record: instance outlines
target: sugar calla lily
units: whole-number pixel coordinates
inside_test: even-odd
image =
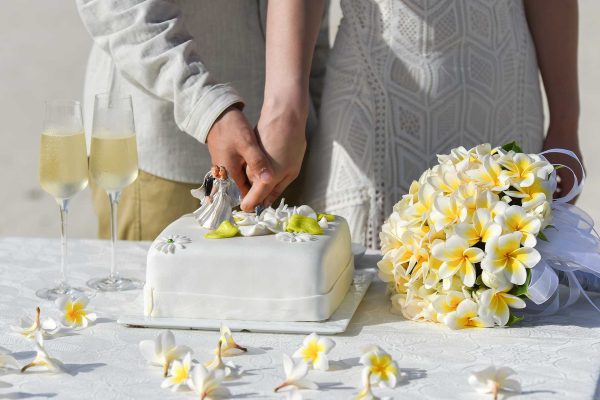
[[[227,356],[242,352],[248,352],[247,348],[239,345],[234,339],[230,328],[222,324],[220,330],[221,352],[222,356]],[[216,349],[215,354],[217,353],[218,349]]]
[[[485,394],[491,394],[494,400],[498,399],[498,394],[503,391],[509,392],[513,394],[520,393],[521,391],[521,385],[519,381],[510,377],[517,374],[514,370],[508,367],[500,367],[490,366],[482,370],[473,372],[469,377],[469,383],[478,393]]]
[[[332,339],[324,337],[319,337],[316,333],[312,333],[304,339],[303,344],[293,355],[292,357],[303,361],[307,363],[315,369],[320,370],[328,370],[329,366],[328,353],[334,348],[335,343]]]
[[[525,269],[532,268],[540,261],[541,257],[538,251],[533,248],[527,247],[521,247],[522,233],[518,232],[508,233],[497,238],[493,238],[486,243],[485,250],[486,254],[481,263],[482,269],[493,274],[502,273],[507,280],[512,283],[518,285],[525,283],[527,274]]]
[[[381,387],[394,388],[397,384],[399,376],[399,369],[396,363],[389,354],[378,346],[372,346],[366,349],[359,362],[366,367],[367,372],[363,372],[369,376],[369,381],[373,380],[373,383],[377,384]]]
[[[191,386],[194,391],[199,394],[200,400],[212,400],[229,398],[231,395],[228,389],[221,384],[225,378],[223,370],[209,370],[201,365],[196,365],[193,369],[191,377]]]
[[[87,308],[89,301],[88,297],[84,295],[72,298],[67,295],[57,298],[56,304],[61,312],[63,313],[62,320],[63,325],[76,329],[82,329],[87,327],[90,323],[95,321],[97,317],[95,313],[90,312]]]
[[[39,306],[36,309],[36,315],[34,319],[27,317],[20,320],[20,326],[11,326],[11,329],[15,332],[29,339],[34,339],[36,335],[39,331],[44,338],[48,338],[62,330],[57,321],[51,318],[47,318],[43,321],[41,321],[40,316],[41,311]]]
[[[173,391],[176,391],[182,388],[190,388],[192,363],[191,365],[191,353],[187,353],[183,359],[184,360],[175,360],[172,362],[169,374],[162,383],[161,386],[163,388],[169,388]]]
[[[188,346],[176,345],[174,336],[171,331],[167,330],[159,334],[155,340],[144,340],[139,343],[139,347],[142,354],[151,365],[161,366],[163,369],[163,376],[166,377],[172,362],[183,357],[187,353],[192,353],[192,350]]]
[[[298,389],[310,389],[314,390],[318,388],[317,384],[311,381],[306,378],[309,368],[307,363],[303,362],[294,363],[291,357],[286,354],[283,354],[283,364],[284,372],[286,377],[283,383],[282,383],[273,390],[277,392],[285,388],[292,387]]]
[[[479,315],[478,312],[478,306],[472,299],[464,299],[458,306],[456,310],[447,314],[444,318],[444,323],[452,329],[460,329],[470,327],[489,327],[494,324],[486,318]]]
[[[64,372],[64,367],[63,363],[59,360],[55,358],[50,357],[43,345],[43,339],[42,334],[38,333],[35,340],[36,356],[33,361],[27,364],[21,368],[21,372],[24,372],[31,368],[40,368],[47,371],[54,373],[59,373]]]

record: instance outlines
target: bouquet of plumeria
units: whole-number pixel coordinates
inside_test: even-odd
[[[468,150],[462,147],[453,149],[449,155],[438,155],[439,164],[424,172],[418,181],[413,182],[409,191],[394,207],[380,234],[383,258],[378,264],[380,277],[391,286],[393,308],[409,319],[443,323],[453,329],[510,325],[523,318],[514,312],[524,308],[532,271],[542,258],[536,247],[539,240],[547,240],[543,230],[550,228],[552,195],[556,187],[555,168],[542,155],[524,153],[515,142],[495,149],[486,143]]]

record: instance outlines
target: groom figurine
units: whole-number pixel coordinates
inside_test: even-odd
[[[269,52],[265,37],[267,23],[282,23],[269,29],[272,34],[289,31],[293,16],[291,6],[309,6],[302,0],[279,2],[236,0],[118,0],[76,0],[79,14],[94,43],[88,62],[84,96],[86,132],[91,132],[94,95],[98,93],[128,94],[132,96],[138,144],[139,175],[137,180],[122,192],[118,217],[119,239],[152,240],[172,221],[199,208],[199,201],[188,194],[199,186],[211,164],[225,165],[244,195],[250,188],[250,181],[273,185],[275,181],[269,158],[259,144],[254,128],[258,120],[270,116],[261,112],[265,91],[266,59]],[[316,124],[316,111],[322,88],[328,44],[327,14],[315,9],[310,13],[323,21],[315,45],[309,46],[314,55],[310,66],[310,87],[307,123],[299,128],[309,132]],[[103,191],[92,187],[94,204],[98,216],[99,238],[109,238],[109,204]],[[276,66],[269,71],[280,69],[282,74],[290,73],[286,67]],[[211,184],[209,177],[205,184],[206,191]]]

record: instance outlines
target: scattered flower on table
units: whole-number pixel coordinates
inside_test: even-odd
[[[363,379],[366,375],[369,379],[369,386],[373,383],[378,385],[383,388],[394,388],[397,384],[398,380],[404,376],[400,372],[396,362],[392,358],[392,356],[379,347],[374,345],[367,348],[358,362],[366,367],[363,373]]]
[[[211,361],[205,364],[205,367],[209,370],[223,370],[225,378],[236,378],[242,375],[243,371],[242,369],[232,362],[224,362],[222,358],[222,351],[223,341],[220,337],[217,348],[215,352],[215,358]]]
[[[302,361],[307,363],[315,369],[324,371],[329,369],[328,353],[335,347],[335,343],[332,339],[318,336],[316,333],[312,333],[305,338],[301,347],[293,354],[293,358],[302,360]]]
[[[0,369],[4,369],[9,368],[19,369],[20,367],[16,359],[9,354],[5,354],[4,352],[0,350]]]
[[[227,356],[242,352],[248,352],[247,348],[239,345],[234,339],[230,328],[222,324],[220,330],[221,353],[222,356]],[[215,354],[218,352],[219,348],[215,349]]]
[[[62,314],[63,312],[61,323],[66,326],[75,329],[82,329],[87,327],[91,323],[95,321],[97,317],[95,313],[90,312],[87,308],[90,299],[84,295],[73,297],[66,295],[56,299],[56,304]]]
[[[371,378],[372,373],[369,367],[364,367],[362,374],[363,387],[354,399],[357,400],[385,400],[389,399],[388,397],[380,398],[374,395],[372,391]]]
[[[11,326],[11,329],[15,332],[29,339],[34,339],[37,333],[40,332],[45,340],[48,338],[59,332],[61,328],[57,321],[51,318],[47,318],[42,322],[40,318],[41,310],[37,306],[35,320],[28,317],[21,318],[19,322],[20,326]]]
[[[479,371],[475,371],[471,373],[468,380],[470,385],[479,393],[484,394],[491,394],[494,400],[497,400],[499,392],[508,392],[514,394],[521,392],[521,385],[519,381],[509,377],[516,375],[516,372],[512,369],[508,367],[500,367],[491,366]]]
[[[181,345],[176,345],[173,333],[169,330],[160,333],[155,340],[144,340],[139,343],[140,350],[145,359],[152,365],[162,366],[163,370],[163,376],[166,377],[173,361],[180,359],[188,353],[192,353],[192,351],[189,347]]]
[[[309,370],[309,367],[307,363],[301,361],[295,364],[293,360],[288,354],[283,354],[283,367],[286,378],[283,383],[282,383],[274,389],[275,393],[284,388],[309,389],[315,390],[318,389],[318,385],[306,378]]]
[[[164,380],[161,385],[162,388],[169,388],[173,391],[177,391],[180,389],[191,389],[190,385],[192,365],[191,358],[191,353],[187,353],[182,360],[175,360],[172,362],[169,374]]]
[[[186,248],[186,245],[191,243],[191,239],[186,236],[182,235],[171,235],[166,237],[162,237],[155,242],[154,248],[159,251],[166,254],[174,254],[177,248],[184,249]]]
[[[44,343],[42,335],[38,333],[35,340],[36,356],[33,361],[27,364],[21,368],[21,372],[24,372],[31,368],[41,368],[49,372],[56,373],[60,373],[65,371],[63,363],[59,360],[50,356],[44,347]]]
[[[199,394],[201,400],[212,400],[230,398],[231,395],[228,389],[221,384],[225,378],[223,370],[209,370],[201,365],[195,365],[192,371],[191,382],[192,389]]]

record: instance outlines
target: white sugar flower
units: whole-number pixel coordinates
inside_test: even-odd
[[[175,360],[180,359],[187,353],[192,353],[192,350],[188,346],[176,345],[173,333],[169,330],[159,333],[155,340],[144,340],[139,343],[140,350],[145,359],[152,365],[162,366],[163,370],[163,376],[166,377],[168,373],[171,363]]]
[[[240,346],[234,339],[230,328],[223,324],[222,324],[220,328],[220,332],[221,352],[222,356],[227,356],[242,352],[248,352],[247,348]],[[218,351],[218,347],[215,351],[215,355]]]
[[[67,295],[56,298],[56,304],[58,308],[63,314],[61,323],[64,325],[76,329],[82,329],[87,327],[91,323],[95,321],[97,317],[95,313],[91,313],[86,308],[89,302],[88,296],[82,295],[72,298]]]
[[[317,240],[316,236],[306,233],[284,232],[280,232],[276,234],[276,239],[288,243],[295,243],[315,241]]]
[[[61,328],[57,322],[51,318],[47,318],[42,322],[40,319],[40,315],[41,311],[39,306],[36,309],[36,316],[33,320],[28,317],[20,319],[20,326],[11,326],[11,329],[15,332],[29,339],[35,338],[36,334],[40,332],[43,338],[48,338],[60,331]]]
[[[315,369],[324,371],[329,369],[328,353],[334,348],[335,343],[332,339],[324,337],[319,337],[316,333],[312,333],[304,339],[303,344],[293,355],[292,357],[303,361],[307,363]]]
[[[230,398],[231,395],[228,389],[221,384],[225,378],[223,370],[209,370],[201,365],[196,365],[193,369],[191,377],[191,383],[192,389],[198,393],[200,397],[200,400],[212,400]]]
[[[315,390],[318,388],[317,384],[307,379],[306,376],[308,374],[309,368],[307,363],[301,361],[296,364],[287,354],[283,354],[283,364],[284,372],[286,377],[283,383],[282,383],[274,389],[275,393],[284,388],[292,387],[299,389],[310,389]]]
[[[191,370],[192,366],[191,361],[191,354],[187,353],[182,361],[176,360],[172,362],[169,374],[164,380],[161,385],[162,388],[171,388],[172,391],[176,391],[182,388],[190,388],[191,376]]]
[[[50,357],[43,345],[43,340],[42,335],[38,333],[35,340],[36,356],[33,361],[29,363],[21,368],[21,372],[25,372],[27,370],[31,368],[38,367],[50,372],[55,373],[59,373],[64,372],[64,367],[63,363],[59,360],[55,358]]]
[[[163,237],[159,238],[154,244],[154,248],[159,251],[166,254],[173,254],[177,248],[185,249],[187,244],[191,243],[191,239],[186,236],[182,235],[169,235],[171,236]]]
[[[521,385],[519,381],[510,377],[517,374],[514,370],[508,367],[500,367],[490,366],[482,370],[473,372],[469,377],[469,383],[478,393],[485,394],[492,394],[494,400],[496,400],[500,391],[506,391],[514,394],[521,392]]]
[[[538,251],[533,248],[527,247],[521,247],[522,234],[518,231],[489,240],[486,244],[485,249],[486,254],[481,263],[481,268],[485,271],[495,274],[502,273],[507,280],[516,285],[521,285],[525,283],[527,274],[526,269],[532,268],[540,261],[541,257]]]
[[[232,362],[224,362],[222,358],[222,352],[223,340],[219,339],[217,348],[215,352],[215,357],[212,361],[205,364],[205,367],[210,370],[223,370],[225,378],[236,378],[242,375],[243,370]]]
[[[472,299],[464,299],[458,306],[455,311],[448,313],[444,318],[444,323],[452,329],[460,329],[470,327],[489,327],[494,324],[484,316],[480,316],[478,313],[478,306]]]
[[[366,367],[363,377],[368,376],[370,386],[371,377],[373,379],[373,383],[377,384],[381,387],[394,388],[397,384],[398,380],[400,376],[399,369],[396,363],[392,358],[393,357],[378,346],[371,346],[366,349],[361,357],[359,362]]]

